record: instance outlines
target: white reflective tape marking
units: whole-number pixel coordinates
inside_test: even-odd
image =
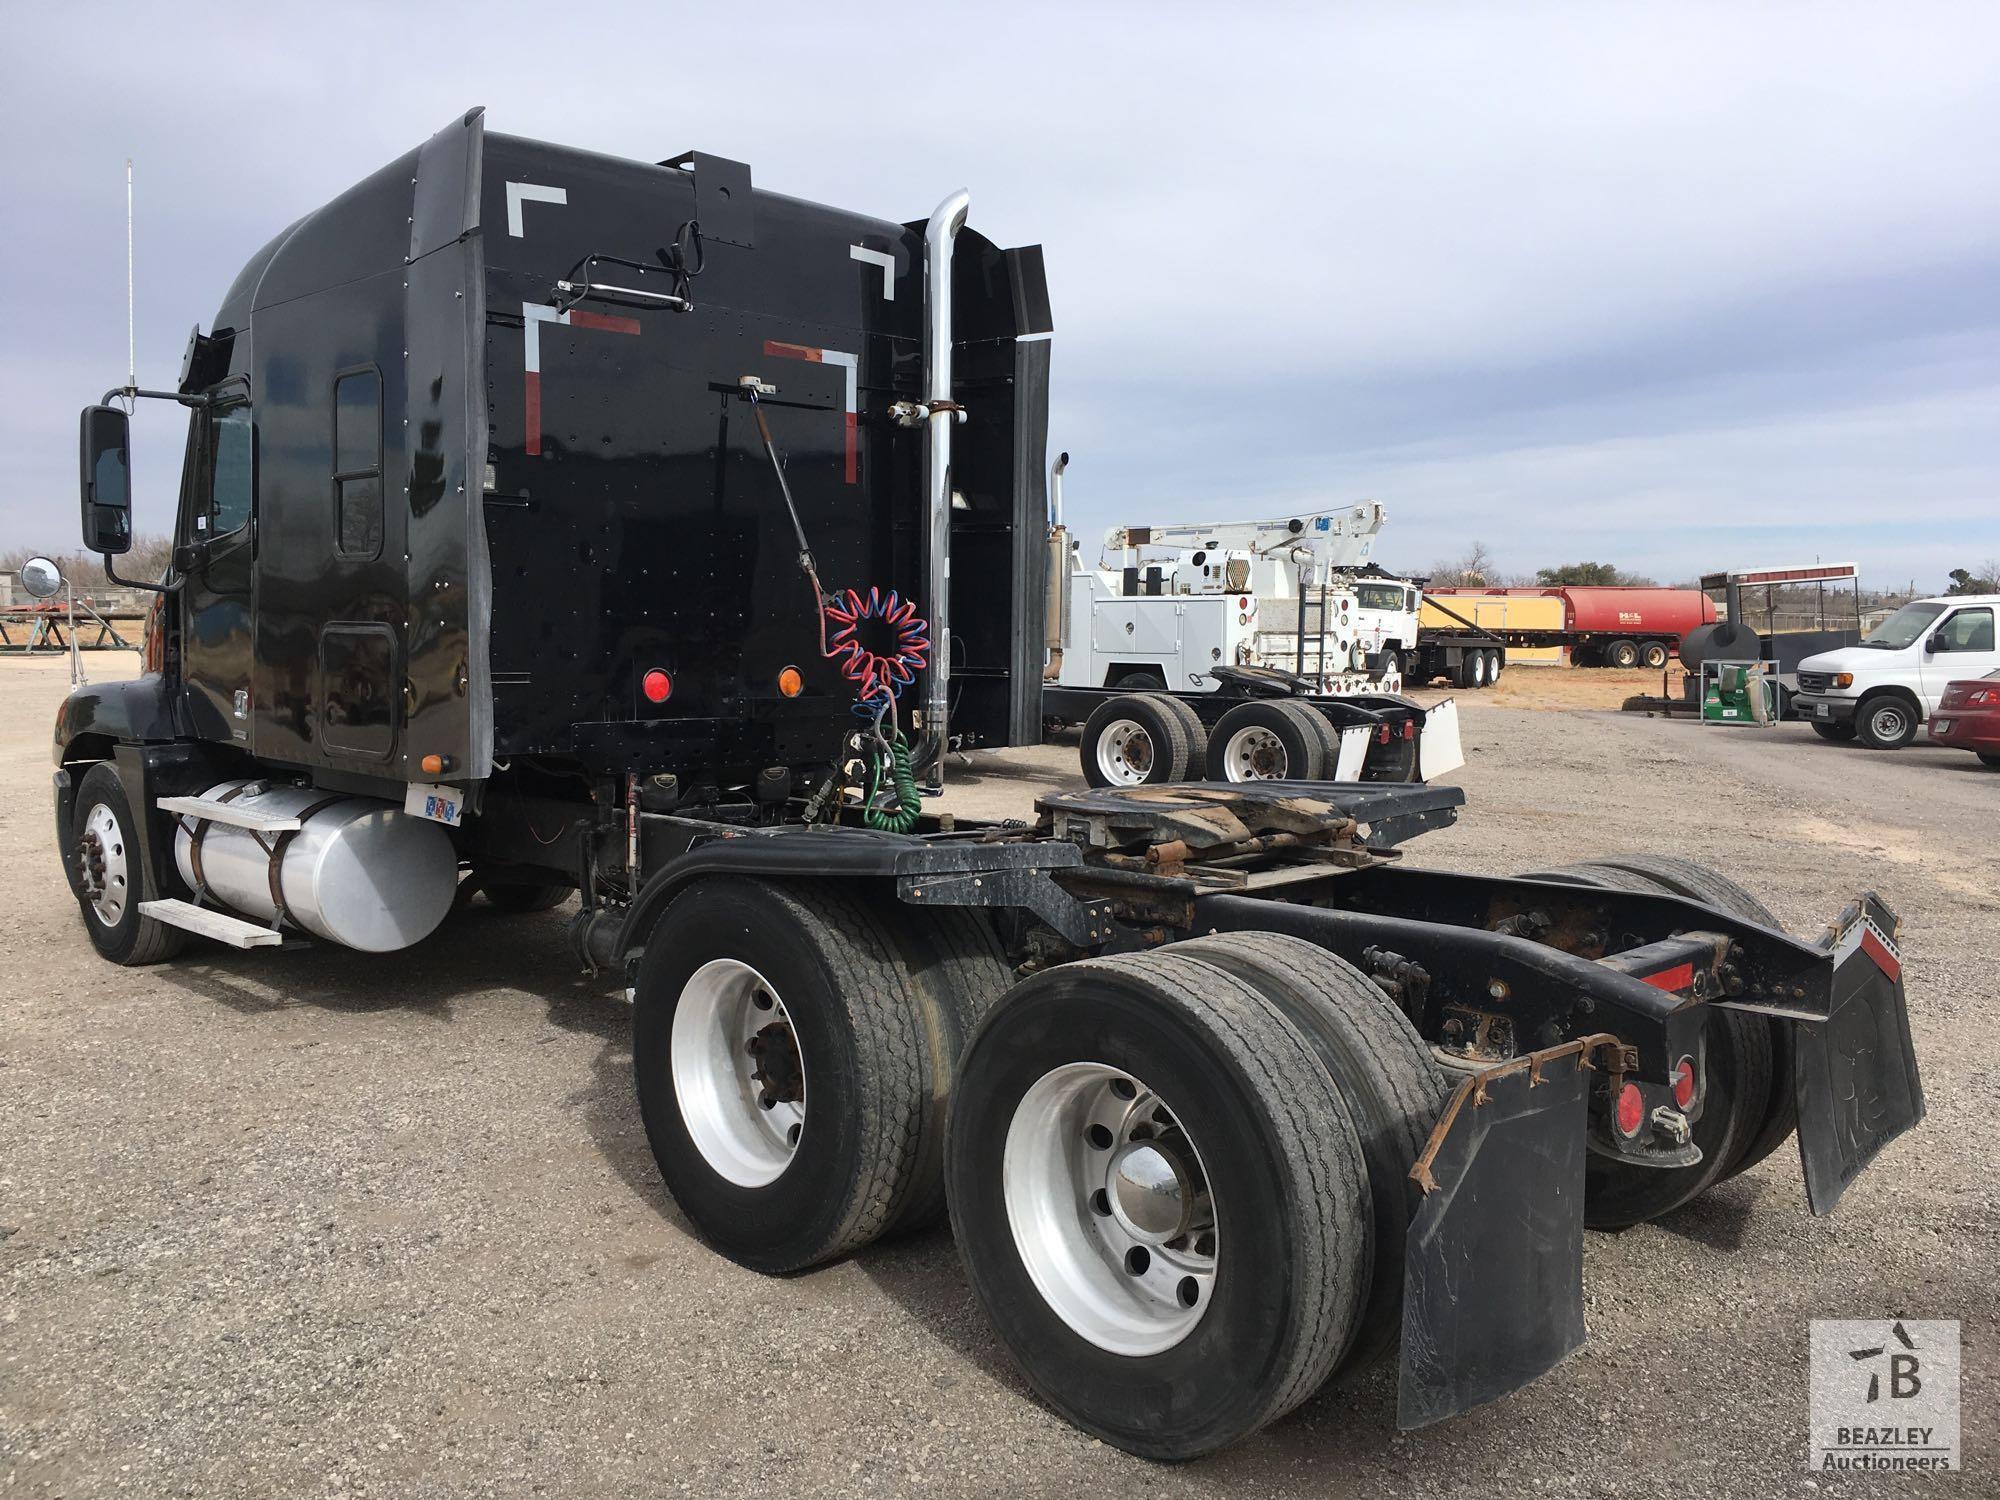
[[[844,412],[849,415],[857,414],[858,407],[858,358],[857,354],[828,349],[820,349],[820,363],[837,365],[843,368],[845,389]]]
[[[894,301],[894,280],[896,261],[893,255],[856,244],[850,246],[850,257],[855,261],[881,267],[883,282],[882,295],[885,300]]]
[[[539,324],[544,321],[566,326],[570,321],[568,312],[559,312],[544,304],[523,302],[525,371],[539,374]]]
[[[511,237],[524,237],[522,206],[524,201],[539,202],[567,206],[566,189],[524,182],[510,182],[505,183],[508,230]]]

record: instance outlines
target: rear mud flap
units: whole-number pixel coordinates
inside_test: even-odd
[[[1831,1213],[1845,1190],[1887,1144],[1923,1120],[1925,1107],[1904,998],[1894,915],[1870,892],[1843,913],[1832,936],[1833,973],[1828,1016],[1824,1021],[1795,1021],[1794,1080],[1799,1119],[1798,1138],[1809,1203],[1815,1216]]]
[[[1337,782],[1360,782],[1369,747],[1373,740],[1373,731],[1363,724],[1339,730],[1338,754],[1332,777]]]
[[[1398,1402],[1398,1426],[1408,1429],[1439,1421],[1506,1394],[1541,1376],[1581,1346],[1585,1338],[1582,1290],[1584,1183],[1588,1090],[1594,1074],[1585,1058],[1609,1037],[1577,1041],[1468,1078],[1448,1103],[1412,1175],[1425,1190],[1407,1238]]]
[[[1455,700],[1447,698],[1427,711],[1419,744],[1419,778],[1426,782],[1460,768],[1465,764]]]

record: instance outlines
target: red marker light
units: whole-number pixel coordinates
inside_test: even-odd
[[[642,679],[642,690],[647,699],[656,704],[664,703],[670,698],[672,691],[672,680],[667,672],[658,668],[647,670]]]
[[[1618,1131],[1622,1136],[1631,1137],[1637,1134],[1643,1121],[1644,1107],[1642,1093],[1636,1084],[1625,1083],[1620,1090],[1615,1104],[1615,1123]]]
[[[1672,1077],[1673,1096],[1678,1107],[1684,1111],[1691,1106],[1696,1094],[1696,1075],[1691,1057],[1684,1056],[1676,1065]]]

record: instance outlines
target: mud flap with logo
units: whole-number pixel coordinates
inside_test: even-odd
[[[1425,1191],[1407,1236],[1398,1404],[1398,1426],[1407,1429],[1436,1422],[1519,1388],[1548,1371],[1585,1342],[1582,1287],[1584,1183],[1588,1090],[1594,1074],[1585,1058],[1609,1037],[1598,1036],[1532,1055],[1464,1080],[1447,1105],[1412,1175]]]
[[[1799,1117],[1798,1140],[1810,1207],[1816,1216],[1831,1213],[1845,1189],[1888,1143],[1923,1119],[1925,1108],[1902,986],[1896,916],[1872,893],[1865,893],[1842,914],[1831,935],[1832,976],[1827,1019],[1795,1022],[1795,1087]]]

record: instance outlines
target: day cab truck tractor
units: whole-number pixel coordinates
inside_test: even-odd
[[[1657,1218],[1796,1138],[1815,1213],[1922,1113],[1892,911],[1864,892],[1809,938],[1791,935],[1729,878],[1676,858],[1625,856],[1498,877],[1405,868],[1400,845],[1457,817],[1455,787],[1291,781],[1111,788],[1044,795],[1031,823],[954,820],[925,799],[951,745],[1037,741],[1049,314],[1038,248],[1005,250],[967,228],[964,192],[913,224],[866,217],[755,188],[748,166],[703,152],[647,165],[487,132],[476,110],[278,235],[237,277],[171,390],[116,389],[81,422],[85,542],[114,565],[132,536],[127,402],[175,401],[190,420],[174,540],[143,677],[77,688],[55,723],[55,830],[86,933],[108,962],[169,962],[188,939],[256,949],[318,940],[388,954],[426,938],[475,890],[510,914],[580,896],[571,941],[630,987],[636,1105],[664,1179],[695,1231],[748,1268],[792,1273],[948,1216],[971,1288],[1036,1391],[1072,1422],[1138,1454],[1185,1459],[1253,1433],[1339,1373],[1397,1358],[1401,1422],[1428,1423],[1526,1384],[1583,1342],[1582,1229]]]

